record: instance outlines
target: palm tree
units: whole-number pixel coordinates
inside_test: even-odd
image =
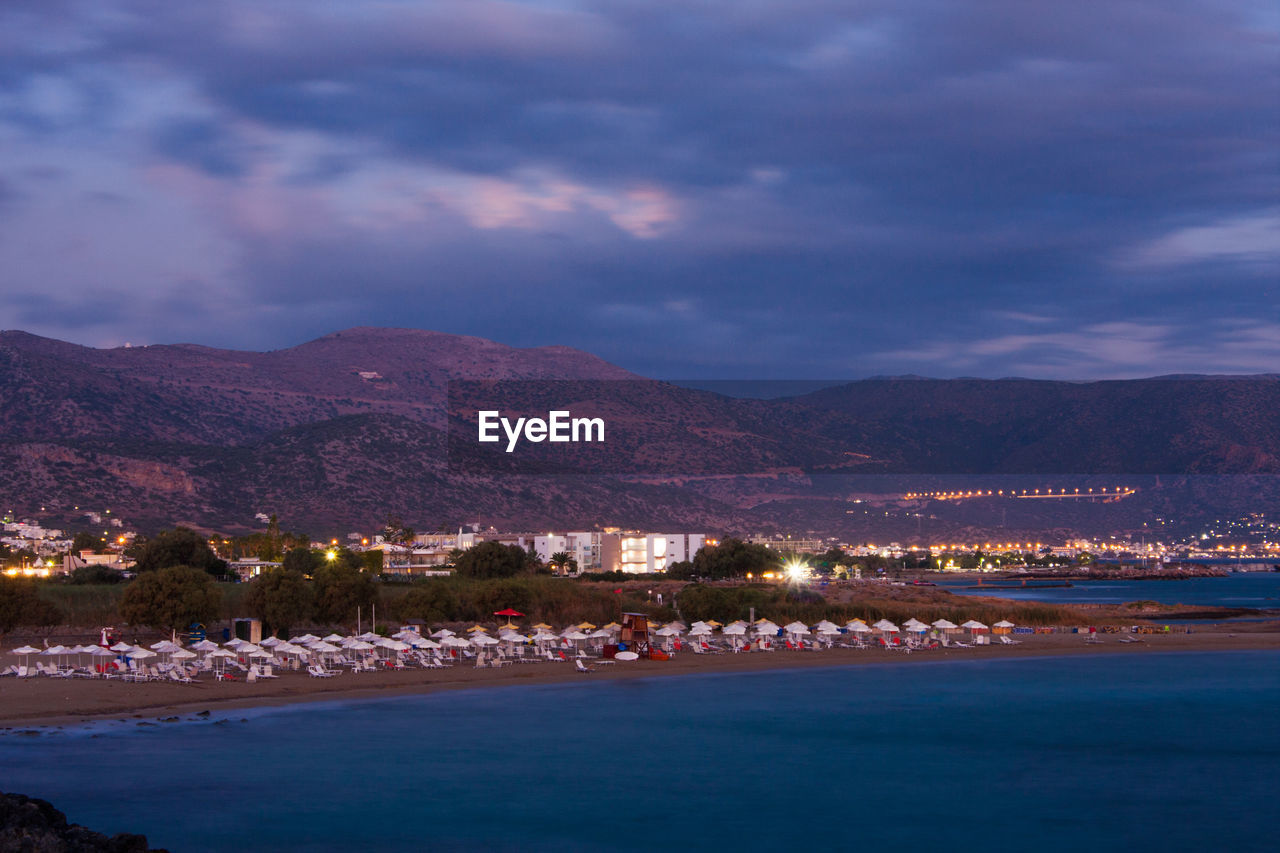
[[[549,564],[555,568],[557,574],[562,575],[577,568],[576,562],[568,552],[556,552],[550,556]]]

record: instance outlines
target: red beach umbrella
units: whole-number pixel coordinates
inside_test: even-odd
[[[508,618],[507,625],[510,628],[512,624],[510,620],[515,617],[522,617],[526,614],[524,614],[511,608],[507,608],[502,610],[494,612],[494,615]]]

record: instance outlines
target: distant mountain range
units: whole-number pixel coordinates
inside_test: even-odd
[[[747,399],[645,379],[582,351],[561,347],[518,349],[477,338],[414,330],[355,328],[288,349],[258,354],[187,345],[92,349],[19,332],[0,332],[0,494],[15,513],[70,517],[78,506],[102,508],[147,527],[184,523],[233,533],[252,528],[255,512],[277,513],[286,528],[319,532],[376,527],[392,513],[423,529],[475,522],[522,529],[612,526],[733,531],[786,527],[850,535],[871,530],[866,504],[849,502],[872,487],[884,490],[886,513],[874,531],[920,532],[923,515],[889,499],[894,491],[993,475],[1052,478],[1121,474],[1161,475],[1165,484],[1203,476],[1280,474],[1280,381],[1279,377],[1183,377],[1101,382],[898,378],[863,380],[778,399]],[[608,476],[536,476],[526,470],[460,464],[456,442],[461,414],[447,395],[456,380],[572,380],[578,385],[527,385],[526,406],[554,405],[557,388],[579,387],[583,406],[609,412],[610,440],[582,457]],[[1122,509],[1063,511],[1069,528],[1139,525],[1154,510],[1178,512],[1167,491],[1157,502],[1132,500]],[[941,532],[981,529],[987,523],[946,506],[927,515]],[[1253,500],[1273,500],[1269,475],[1250,488]],[[1026,525],[1051,521],[1032,514]]]

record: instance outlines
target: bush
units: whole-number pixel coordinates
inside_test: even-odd
[[[0,575],[0,633],[10,631],[17,627],[44,627],[61,624],[64,618],[59,608],[39,597],[38,589],[34,581],[14,579]]]
[[[121,583],[126,579],[121,571],[102,565],[88,565],[75,569],[70,575],[70,583],[78,585],[97,584],[112,584]]]
[[[515,545],[506,545],[496,542],[483,542],[465,551],[458,559],[455,569],[457,575],[464,578],[481,579],[513,577],[534,568],[530,565],[528,552]]]
[[[304,622],[312,617],[314,599],[312,587],[300,572],[279,568],[266,571],[252,581],[243,600],[243,605],[251,615],[262,620],[265,632],[287,637],[290,627]]]
[[[126,588],[119,607],[120,615],[129,623],[173,630],[184,629],[194,623],[209,623],[217,617],[221,601],[221,593],[214,584],[212,576],[203,570],[185,566],[176,566],[154,570],[141,575]]]
[[[178,527],[171,531],[164,531],[143,545],[137,557],[136,571],[140,574],[170,567],[183,566],[203,570],[212,575],[222,577],[227,574],[228,564],[217,557],[203,537],[191,529]]]

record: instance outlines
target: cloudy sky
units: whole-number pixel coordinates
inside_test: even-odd
[[[1184,372],[1280,372],[1280,8],[1271,0],[940,0],[776,0],[589,0],[410,2],[220,0],[216,3],[4,0],[0,12],[0,325],[96,346],[183,341],[250,349],[280,349],[352,325],[406,326],[477,335],[520,346],[560,343],[589,350],[631,369],[661,377],[852,377],[898,374],[1098,378]]]

